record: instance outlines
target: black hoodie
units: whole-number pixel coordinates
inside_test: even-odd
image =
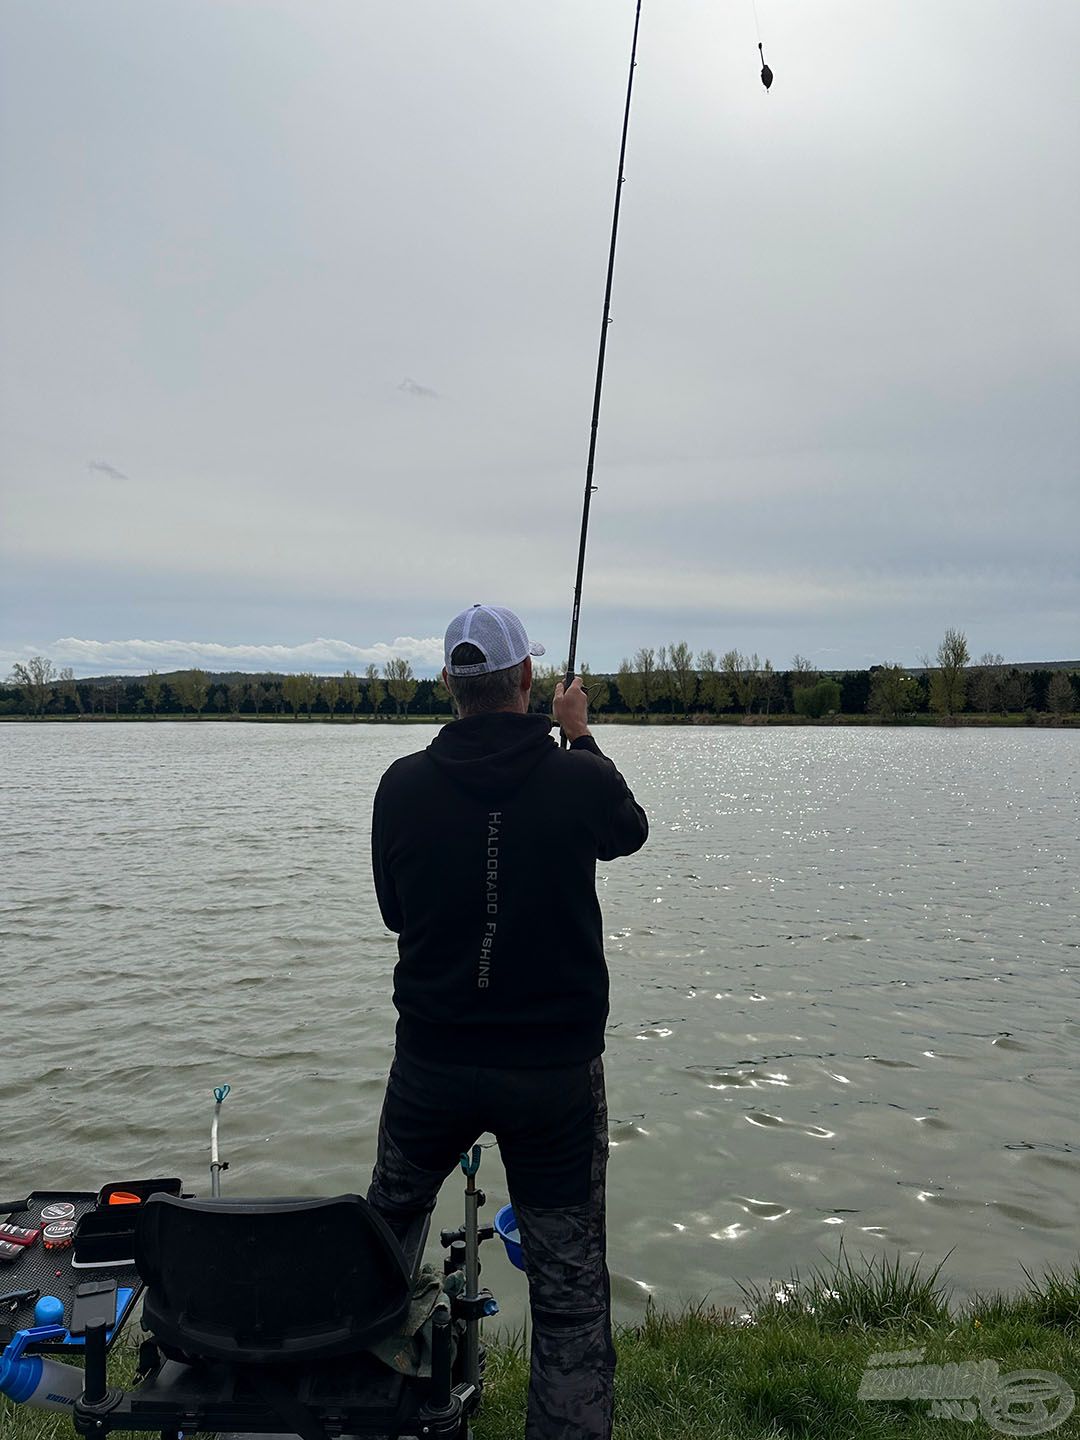
[[[563,752],[553,740],[547,716],[502,712],[464,718],[446,725],[425,751],[399,759],[385,772],[374,799],[372,845],[375,886],[384,922],[399,935],[399,960],[394,973],[398,1047],[409,1053],[464,1064],[531,1067],[555,1066],[587,1060],[603,1052],[609,983],[603,951],[601,914],[595,888],[595,862],[634,853],[647,839],[647,820],[620,774],[590,737],[581,737]]]

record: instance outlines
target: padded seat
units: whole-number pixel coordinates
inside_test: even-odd
[[[135,1233],[135,1263],[146,1285],[142,1323],[167,1354],[186,1359],[222,1360],[243,1366],[324,1359],[364,1350],[402,1326],[411,1298],[411,1273],[403,1250],[385,1222],[361,1196],[351,1194],[319,1199],[185,1199],[157,1193],[145,1202]]]

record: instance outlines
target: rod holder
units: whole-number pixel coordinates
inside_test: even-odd
[[[429,1405],[432,1410],[441,1411],[450,1406],[451,1394],[451,1327],[450,1316],[439,1306],[432,1317],[432,1387]]]
[[[85,1406],[101,1406],[108,1396],[107,1373],[107,1332],[105,1319],[98,1318],[89,1321],[85,1333],[85,1381],[82,1401]]]

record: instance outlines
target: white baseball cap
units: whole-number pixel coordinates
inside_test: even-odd
[[[444,644],[444,661],[448,674],[455,676],[476,676],[509,668],[520,663],[527,655],[538,656],[545,654],[545,646],[530,641],[522,623],[515,613],[504,607],[476,604],[457,615],[447,627]],[[466,641],[477,648],[484,657],[482,662],[455,665],[450,662],[454,648]]]

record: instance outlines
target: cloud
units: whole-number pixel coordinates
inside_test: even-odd
[[[87,469],[91,472],[97,473],[118,480],[125,481],[130,478],[123,472],[106,461],[98,459],[87,461]]]
[[[281,3],[241,8],[223,30],[214,5],[189,4],[179,31],[159,6],[68,7],[58,31],[49,5],[7,7],[11,107],[35,118],[7,184],[4,263],[6,349],[20,358],[6,385],[0,537],[0,645],[19,656],[60,636],[195,636],[248,643],[232,661],[189,651],[116,663],[275,663],[254,647],[315,636],[423,635],[473,599],[506,600],[556,652],[570,606],[610,204],[609,182],[628,35],[615,0],[585,6],[381,5],[373,28],[363,7]],[[628,650],[684,637],[696,647],[909,659],[957,624],[973,645],[1029,660],[1076,655],[1080,355],[1075,256],[1080,188],[1060,183],[1075,148],[1076,88],[1071,82],[1080,8],[1063,0],[1040,6],[1040,47],[1026,46],[1024,8],[994,0],[936,8],[842,0],[824,30],[814,7],[781,4],[766,43],[777,95],[763,92],[751,13],[672,0],[651,17],[632,129],[586,574],[581,655],[601,670]],[[86,153],[137,179],[120,227],[108,184],[85,185]],[[183,104],[193,67],[204,78],[198,108]],[[130,49],[156,57],[151,87]],[[112,453],[136,467],[128,484]]]
[[[401,391],[417,399],[439,398],[438,392],[431,388],[417,383],[406,376],[397,388]]]
[[[343,670],[373,663],[381,668],[391,656],[409,660],[418,674],[435,674],[442,665],[443,647],[442,637],[418,638],[404,635],[390,642],[378,642],[362,647],[338,640],[321,638],[295,645],[269,644],[228,645],[202,641],[166,640],[124,640],[100,641],[68,636],[39,648],[27,647],[22,653],[0,652],[0,665],[6,669],[33,653],[44,653],[58,665],[70,665],[80,675],[127,673],[142,674],[153,668],[163,672],[196,667],[218,672],[283,673],[310,671],[321,674],[340,674]]]

